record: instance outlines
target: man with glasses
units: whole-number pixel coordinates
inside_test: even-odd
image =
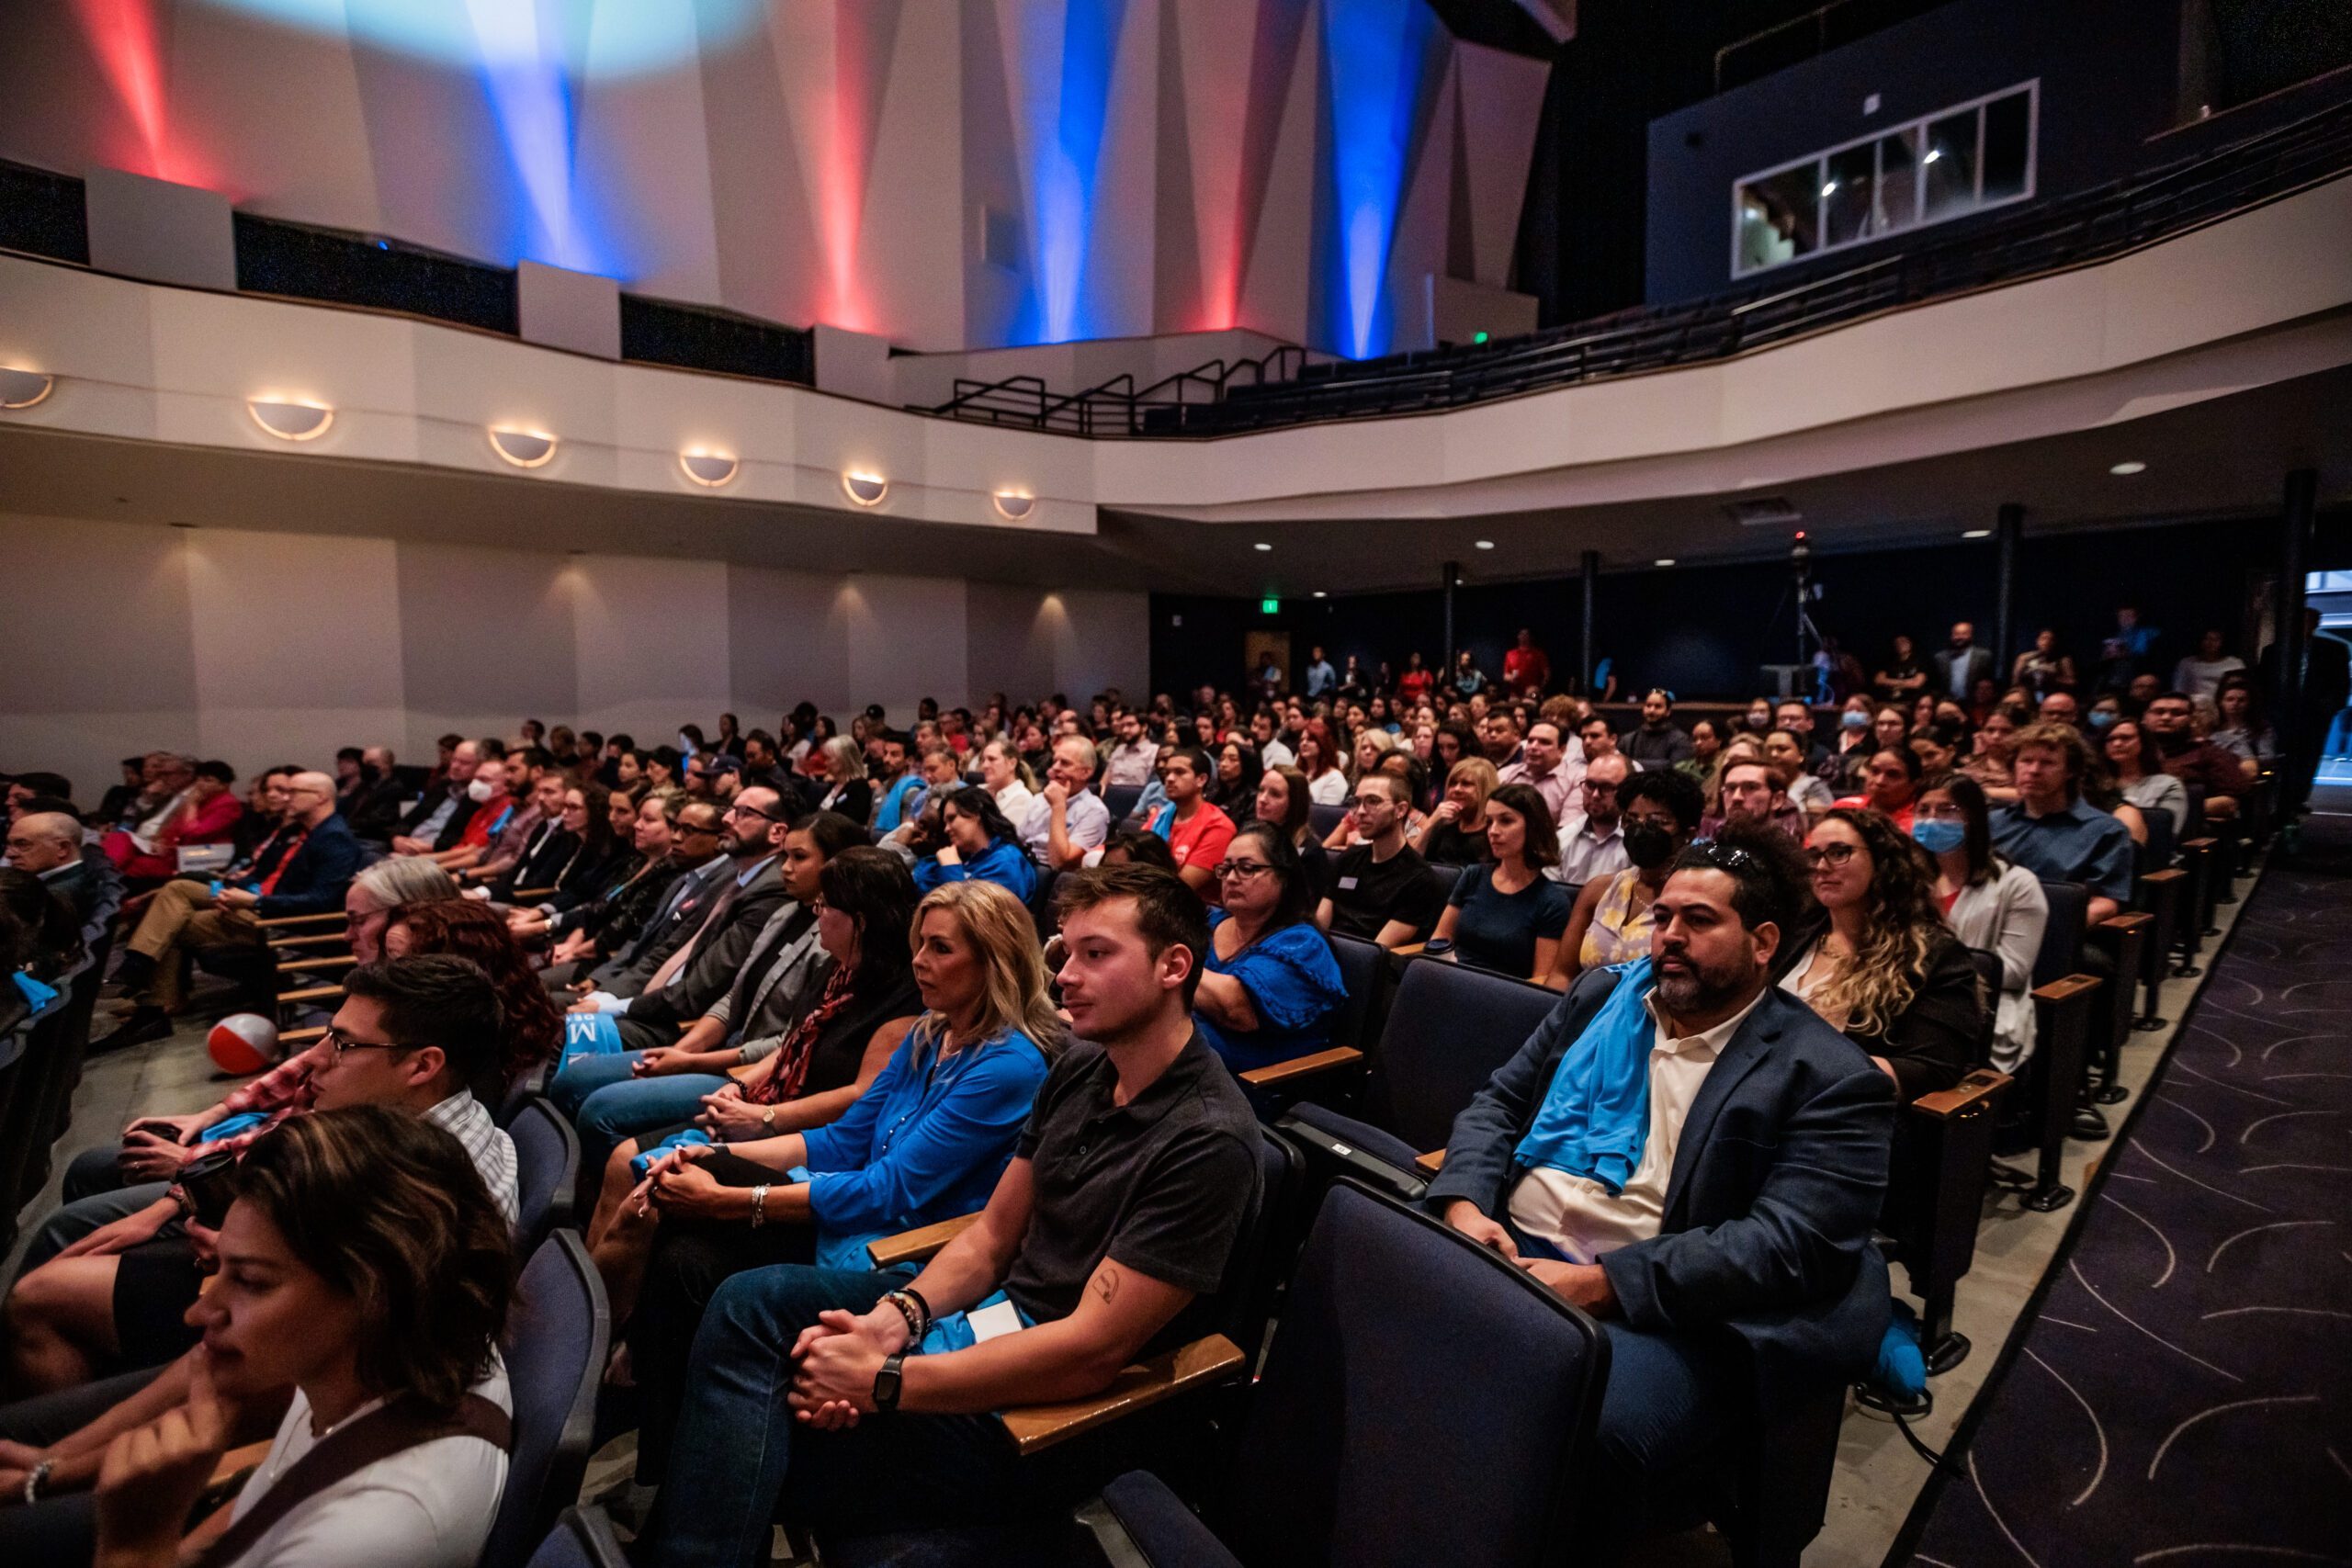
[[[1449,885],[1430,874],[1427,862],[1405,841],[1409,792],[1408,784],[1385,771],[1360,779],[1352,812],[1354,843],[1334,861],[1328,890],[1317,907],[1316,923],[1327,935],[1335,932],[1394,948],[1424,939],[1442,914]]]
[[[1205,798],[1204,791],[1211,773],[1207,755],[1195,748],[1179,748],[1167,756],[1160,781],[1168,801],[1148,821],[1148,829],[1168,840],[1180,878],[1208,903],[1220,901],[1216,872],[1237,829],[1229,815]]]
[[[183,955],[193,948],[243,947],[266,961],[265,933],[258,919],[337,911],[361,861],[360,846],[336,811],[334,780],[324,773],[303,772],[288,780],[287,824],[265,845],[246,874],[216,881],[189,877],[167,882],[157,891],[130,942],[116,976],[133,1010],[114,1032],[91,1045],[95,1052],[163,1040],[171,1034],[171,1016],[185,1006]]]
[[[709,801],[677,801],[674,796],[666,815],[672,830],[671,858],[689,868],[673,884],[627,942],[586,977],[563,986],[550,979],[548,987],[582,995],[632,998],[664,958],[693,933],[731,861],[718,851],[724,829],[718,810]],[[649,797],[645,809],[662,809],[658,802]]]
[[[1558,832],[1560,862],[1544,873],[1553,880],[1578,887],[1615,874],[1631,863],[1623,841],[1621,792],[1633,769],[1625,758],[1611,750],[1592,757],[1589,752],[1579,791],[1581,810],[1562,818]],[[1595,717],[1586,728],[1607,734],[1606,721]]]
[[[1800,1398],[1833,1390],[1871,1367],[1889,1318],[1889,1275],[1871,1239],[1886,1180],[1894,1114],[1892,1080],[1802,1001],[1769,984],[1770,963],[1804,903],[1805,876],[1795,844],[1779,832],[1743,825],[1683,850],[1655,901],[1650,954],[1635,963],[1587,972],[1457,1120],[1427,1202],[1452,1227],[1514,1262],[1602,1322],[1611,1350],[1587,1495],[1602,1503],[1584,1523],[1595,1560],[1611,1562],[1648,1520],[1678,1501],[1652,1490],[1704,1464],[1722,1472],[1733,1444]]]
[[[1721,786],[1721,817],[1701,819],[1699,837],[1711,838],[1731,824],[1743,823],[1776,829],[1796,840],[1804,840],[1809,826],[1806,814],[1781,791],[1779,772],[1768,761],[1742,760],[1724,770]]]

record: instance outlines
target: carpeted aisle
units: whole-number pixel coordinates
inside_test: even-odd
[[[2352,819],[2318,818],[2297,862],[2273,862],[2101,1181],[2030,1325],[1954,1450],[1951,1472],[1929,1485],[1889,1561],[1897,1564],[2157,1564],[2166,1568],[2352,1562]]]

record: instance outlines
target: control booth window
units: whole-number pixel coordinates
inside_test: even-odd
[[[1787,263],[2025,198],[2033,195],[2039,83],[2030,82],[1741,179],[1735,184],[1735,276],[1747,276]]]

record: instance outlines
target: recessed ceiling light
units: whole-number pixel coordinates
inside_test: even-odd
[[[269,434],[289,441],[306,441],[323,434],[333,423],[334,410],[322,403],[298,399],[256,398],[248,400],[248,410],[254,422]]]
[[[488,434],[493,448],[503,460],[519,468],[535,468],[543,466],[550,460],[558,444],[558,437],[545,432],[521,429],[492,427]]]
[[[1657,567],[1671,567],[1677,564],[1676,558],[1657,558],[1653,564]]]
[[[44,400],[53,389],[54,378],[43,373],[13,367],[0,367],[0,408],[13,411],[29,408]]]
[[[1982,527],[1965,530],[1961,536],[1964,539],[1973,540],[1990,536],[1993,530]]]
[[[1274,547],[1269,542],[1261,541],[1254,544],[1254,549],[1261,552],[1271,552]]]
[[[869,472],[854,470],[843,473],[842,479],[843,491],[853,502],[860,506],[870,507],[879,504],[888,493],[888,480],[882,477]]]
[[[1480,550],[1491,550],[1496,547],[1494,542],[1490,540],[1481,539],[1475,541],[1475,547]]]
[[[2129,460],[2113,465],[2109,471],[2113,475],[2120,477],[2127,477],[2144,472],[2147,467],[2145,462],[2135,460]]]
[[[739,461],[733,455],[697,446],[683,451],[680,456],[681,469],[692,482],[706,488],[720,488],[731,480],[739,470]]]
[[[1311,595],[1312,598],[1318,599],[1323,599],[1328,597],[1328,592],[1325,591],[1314,591]]]

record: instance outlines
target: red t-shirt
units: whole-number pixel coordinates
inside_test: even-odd
[[[1540,649],[1513,649],[1507,652],[1503,663],[1504,683],[1515,695],[1531,695],[1538,694],[1550,679],[1548,658]]]
[[[1916,801],[1906,804],[1896,812],[1885,813],[1899,829],[1907,834],[1913,825],[1916,810]],[[1857,795],[1838,798],[1833,802],[1833,808],[1870,809],[1870,803],[1864,795]]]
[[[1203,800],[1188,821],[1171,818],[1168,839],[1178,870],[1193,865],[1213,868],[1224,860],[1237,828],[1231,818],[1219,807]]]
[[[1417,704],[1428,699],[1434,684],[1434,675],[1427,670],[1408,670],[1398,678],[1397,694],[1404,699]]]

